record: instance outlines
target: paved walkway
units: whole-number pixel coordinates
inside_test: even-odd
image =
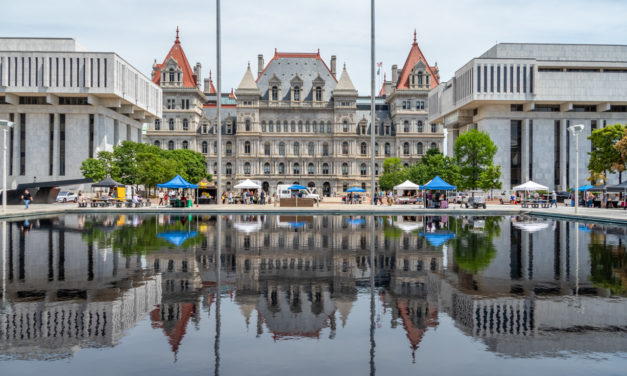
[[[104,208],[78,208],[76,204],[32,204],[28,210],[21,205],[8,205],[6,214],[0,214],[0,219],[16,219],[33,216],[39,216],[56,215],[68,213],[159,213],[216,213],[220,212],[231,213],[323,213],[336,214],[347,213],[364,214],[435,215],[506,215],[529,214],[540,216],[557,217],[572,219],[596,220],[627,224],[627,211],[620,209],[579,208],[579,213],[575,215],[574,208],[562,206],[549,209],[523,209],[518,205],[488,205],[486,209],[464,209],[454,204],[448,209],[425,209],[412,205],[395,205],[391,206],[383,205],[347,205],[339,203],[323,203],[318,206],[306,208],[282,208],[273,204],[267,205],[201,205],[190,208],[172,208],[155,206],[136,208],[116,208],[112,207]]]

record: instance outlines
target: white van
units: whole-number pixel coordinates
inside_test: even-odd
[[[294,184],[281,184],[277,186],[278,199],[285,198],[291,198],[291,192],[288,188]],[[313,198],[316,202],[320,202],[320,196],[315,193],[315,187],[311,187],[306,189],[301,190],[303,198]]]

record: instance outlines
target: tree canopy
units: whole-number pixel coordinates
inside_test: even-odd
[[[615,124],[606,127],[594,130],[588,138],[591,141],[592,149],[589,153],[590,157],[588,167],[591,172],[606,175],[608,171],[612,173],[621,172],[625,169],[625,165],[627,153],[622,153],[619,144],[621,140],[625,137],[627,126],[619,124]]]
[[[500,169],[492,169],[488,175],[484,174],[484,180],[481,175],[493,165],[493,159],[498,149],[487,133],[473,129],[462,134],[457,138],[454,148],[456,159],[460,169],[460,177],[459,186],[463,189],[474,189],[481,188],[485,189],[498,188],[495,186],[490,186],[489,182],[500,179]],[[499,173],[495,180],[494,178],[497,172]]]

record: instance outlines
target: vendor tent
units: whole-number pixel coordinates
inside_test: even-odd
[[[394,186],[394,190],[398,191],[401,190],[419,190],[420,188],[420,186],[408,180],[406,180],[406,181],[398,185]]]
[[[534,182],[530,180],[524,184],[513,187],[514,192],[515,191],[534,191],[543,190],[548,191],[548,187]]]
[[[594,188],[595,187],[589,184],[582,186],[578,188],[578,191],[586,191],[590,190]]]
[[[165,183],[157,184],[157,187],[162,188],[173,188],[171,189],[186,188],[194,189],[198,188],[198,186],[194,184],[192,184],[188,182],[179,175],[178,175],[169,181]]]
[[[606,191],[609,192],[627,192],[627,181],[617,185],[606,186]]]
[[[288,187],[288,190],[304,190],[308,189],[306,187],[301,185],[296,184]]]
[[[124,184],[119,183],[114,180],[110,177],[108,177],[97,183],[92,184],[92,187],[104,187],[109,188],[113,187],[124,186]]]
[[[234,186],[235,189],[261,189],[261,186],[258,184],[249,179],[247,179]]]
[[[347,193],[361,193],[366,192],[366,190],[362,188],[356,187],[352,187],[346,190]]]
[[[430,181],[422,187],[422,189],[427,190],[455,190],[456,188],[457,187],[446,182],[438,176],[436,176]]]

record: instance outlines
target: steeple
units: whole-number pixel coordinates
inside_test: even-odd
[[[414,31],[413,44],[417,44],[417,38],[416,29],[414,29]]]
[[[253,76],[249,62],[245,73],[239,85],[235,94],[238,96],[245,95],[261,95],[258,87]]]
[[[345,63],[344,62],[343,70],[340,77],[339,81],[334,90],[334,96],[340,95],[341,96],[357,96],[357,91],[354,86],[348,74]]]
[[[176,37],[175,42],[176,44],[180,44],[179,35],[179,29],[177,25],[176,32]]]

